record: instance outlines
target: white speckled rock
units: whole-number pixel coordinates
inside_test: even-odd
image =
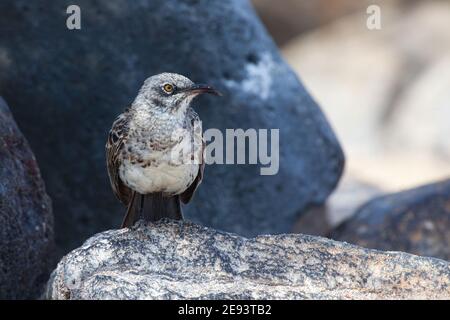
[[[47,299],[213,299],[217,298],[262,299],[373,299],[450,298],[450,264],[441,260],[416,256],[404,253],[369,250],[322,238],[300,235],[259,236],[253,240],[203,227],[187,222],[162,221],[156,224],[145,224],[141,221],[132,229],[111,230],[96,235],[61,260],[49,281],[46,295]]]

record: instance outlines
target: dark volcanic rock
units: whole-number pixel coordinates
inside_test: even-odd
[[[425,186],[411,190],[386,196],[373,200],[361,208],[354,216],[330,234],[331,238],[356,244],[366,247],[387,250],[403,251],[425,256],[430,256],[450,260],[450,179],[448,181]]]
[[[450,266],[448,262],[432,258],[419,257],[404,253],[392,253],[366,249],[317,237],[301,235],[288,235],[262,236],[249,239],[184,222],[161,221],[156,224],[139,223],[131,229],[112,230],[97,234],[85,242],[83,246],[71,252],[61,260],[48,283],[46,298],[51,299],[265,299],[450,299]]]
[[[19,130],[4,100],[0,96],[0,236],[0,299],[28,299],[38,297],[46,282],[54,261],[52,260],[54,251],[53,240],[53,220],[50,200],[46,193],[35,158],[27,142]]]
[[[289,67],[283,62],[277,49],[247,1],[237,0],[228,1],[194,0],[188,1],[146,0],[76,1],[81,8],[81,30],[67,30],[66,25],[66,7],[74,1],[45,1],[11,0],[0,2],[0,90],[15,107],[14,112],[40,161],[49,192],[54,202],[58,243],[66,249],[76,246],[95,232],[119,226],[124,210],[112,194],[106,174],[104,148],[107,133],[115,117],[131,103],[145,78],[163,71],[185,74],[195,81],[211,83],[226,94],[223,98],[202,97],[197,103],[204,128],[249,128],[280,128],[280,172],[274,176],[259,176],[259,166],[212,165],[206,168],[206,177],[193,202],[187,209],[187,218],[213,227],[245,235],[288,232],[298,216],[309,205],[322,203],[337,184],[343,167],[343,156],[340,146],[322,113]]]

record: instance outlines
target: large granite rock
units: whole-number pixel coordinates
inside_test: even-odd
[[[352,245],[316,237],[300,235],[285,235],[265,236],[249,239],[184,222],[162,221],[156,224],[146,225],[141,221],[131,229],[107,231],[96,235],[63,258],[49,280],[46,297],[50,299],[352,299],[450,299],[450,265],[442,260],[420,257],[398,252],[385,252],[363,249]]]
[[[450,260],[450,180],[434,184],[382,197],[371,201],[364,206],[351,218],[331,233],[331,238],[341,241],[345,241],[366,247],[374,249],[403,251],[425,256],[430,256]]]
[[[246,235],[288,232],[295,220],[306,207],[323,202],[336,185],[343,167],[343,153],[323,114],[291,70],[281,58],[276,47],[247,1],[237,0],[228,1],[210,0],[184,1],[140,0],[125,2],[121,0],[101,1],[77,0],[81,10],[81,30],[67,30],[66,25],[66,7],[74,1],[43,1],[9,0],[0,2],[0,88],[15,107],[14,113],[37,154],[49,192],[53,199],[57,231],[57,241],[65,250],[79,245],[83,239],[101,230],[117,227],[125,210],[112,195],[106,173],[104,151],[106,135],[115,117],[131,103],[144,79],[153,74],[165,71],[182,73],[197,81],[210,83],[226,93],[222,99],[203,97],[198,102],[198,111],[206,128],[280,128],[280,172],[274,176],[259,176],[260,167],[255,165],[242,166],[208,165],[204,182],[186,213],[189,218],[213,227]]]
[[[53,220],[50,200],[46,193],[35,158],[26,140],[19,130],[4,100],[0,96],[0,252],[0,299],[27,299],[37,297],[43,289],[53,266]]]

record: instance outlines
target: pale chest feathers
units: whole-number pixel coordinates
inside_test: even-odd
[[[193,182],[198,174],[199,164],[202,158],[202,144],[203,146],[201,123],[199,122],[194,125],[188,122],[163,121],[159,125],[154,123],[154,127],[150,126],[130,133],[127,144],[127,149],[123,151],[123,160],[119,170],[120,177],[125,184],[132,189],[142,194],[161,192],[172,195],[184,192]]]

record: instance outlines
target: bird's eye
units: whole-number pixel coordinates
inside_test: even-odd
[[[173,93],[174,89],[174,86],[172,84],[168,83],[166,84],[164,84],[163,89],[166,93],[170,94]]]

